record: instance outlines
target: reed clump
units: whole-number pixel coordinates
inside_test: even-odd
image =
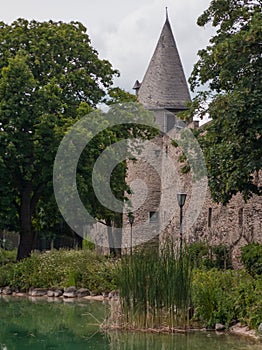
[[[118,319],[114,324],[118,323],[119,328],[138,329],[167,329],[172,331],[176,328],[187,328],[189,320],[189,312],[191,300],[192,270],[189,257],[186,252],[179,253],[172,243],[167,243],[160,250],[156,248],[138,250],[132,255],[123,257],[117,272],[117,283],[120,293]]]

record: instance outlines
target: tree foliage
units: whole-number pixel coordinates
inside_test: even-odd
[[[66,23],[49,21],[42,23],[20,19],[9,25],[0,22],[0,41],[1,45],[0,66],[0,178],[0,215],[2,226],[7,229],[11,222],[20,234],[20,245],[18,251],[18,260],[28,256],[32,248],[36,229],[46,233],[62,223],[54,197],[52,182],[54,160],[61,141],[75,123],[83,118],[86,122],[85,128],[79,131],[79,137],[85,138],[93,133],[99,123],[110,126],[109,116],[120,118],[128,116],[134,119],[134,113],[147,114],[139,104],[124,106],[123,104],[130,101],[136,101],[136,97],[113,85],[113,79],[118,73],[108,61],[99,59],[98,54],[92,47],[84,26],[77,22]],[[128,138],[129,136],[147,138],[151,131],[145,126],[139,126],[134,122],[109,128],[95,136],[81,155],[78,166],[77,181],[79,193],[84,204],[91,214],[108,225],[121,220],[121,216],[101,205],[97,199],[92,187],[92,168],[99,155],[112,143]],[[129,191],[125,181],[127,166],[122,160],[111,173],[111,186],[113,195],[120,200],[125,199],[125,191]],[[106,118],[101,111],[96,109],[98,103],[114,104],[119,103],[119,108],[112,106]],[[63,194],[70,199],[70,187]],[[73,140],[71,147],[77,147],[78,140]],[[70,168],[70,160],[65,158],[66,164]]]
[[[0,66],[0,151],[1,185],[0,189],[1,199],[0,207],[4,216],[9,218],[9,222],[15,222],[17,216],[20,235],[20,246],[18,252],[19,259],[29,255],[35,234],[32,229],[32,218],[41,197],[50,195],[52,175],[52,167],[58,145],[66,131],[79,117],[78,110],[83,102],[88,107],[89,111],[105,98],[108,90],[112,86],[113,77],[118,74],[108,61],[99,59],[98,54],[92,47],[84,26],[76,21],[69,24],[51,21],[42,23],[20,19],[9,25],[0,22],[0,41],[1,47]],[[14,213],[18,214],[11,217]]]
[[[261,0],[212,0],[208,9],[198,18],[198,25],[203,26],[210,23],[217,28],[216,34],[210,39],[210,45],[198,52],[199,60],[195,65],[190,80],[192,91],[197,91],[200,86],[207,86],[207,91],[198,91],[191,106],[190,115],[197,114],[201,117],[208,114],[212,121],[204,129],[204,133],[200,132],[199,139],[204,148],[209,177],[209,182],[212,196],[215,201],[226,204],[236,192],[241,192],[245,200],[255,194],[261,194],[261,189],[257,180],[257,176],[262,164],[262,141],[261,137],[262,123],[262,49],[261,45],[262,39],[262,25]]]

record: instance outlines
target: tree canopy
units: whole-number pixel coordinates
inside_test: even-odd
[[[10,24],[0,23],[0,43],[1,47],[0,62],[0,163],[1,173],[0,198],[1,216],[8,217],[10,222],[18,223],[20,235],[20,244],[18,252],[18,259],[28,256],[32,248],[34,233],[32,229],[32,221],[39,199],[44,196],[50,196],[53,163],[58,146],[63,136],[71,125],[80,117],[79,112],[83,103],[85,104],[85,112],[91,111],[98,103],[104,100],[112,84],[114,76],[119,74],[108,61],[99,59],[98,54],[92,47],[84,26],[77,22],[66,23],[49,21],[42,23],[20,19]]]
[[[261,194],[261,189],[257,180],[258,174],[262,164],[262,141],[261,137],[262,125],[262,46],[262,23],[261,0],[212,0],[209,7],[198,19],[198,25],[203,26],[210,23],[217,29],[216,34],[210,39],[210,43],[205,49],[198,51],[199,59],[195,65],[190,79],[191,89],[197,93],[189,111],[191,115],[197,114],[201,117],[208,114],[212,121],[200,133],[199,141],[203,145],[208,169],[211,194],[215,201],[226,204],[236,192],[241,192],[245,200],[249,198],[254,194]],[[199,87],[208,87],[203,91],[198,91]]]

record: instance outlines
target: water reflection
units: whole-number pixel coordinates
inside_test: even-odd
[[[165,335],[155,334],[133,333],[113,332],[103,333],[99,331],[99,324],[103,321],[107,314],[108,310],[107,305],[97,302],[83,301],[79,302],[71,301],[64,302],[63,299],[50,300],[35,298],[32,301],[26,298],[0,297],[0,350],[26,350],[30,349],[39,350],[47,349],[68,350],[92,349],[97,350],[184,350],[230,350],[261,350],[262,346],[251,341],[247,341],[242,338],[230,336],[225,334],[217,335],[214,333],[202,333]]]
[[[200,332],[193,332],[195,333],[183,334],[172,334],[174,335],[166,334],[150,334],[132,333],[125,334],[111,333],[110,348],[112,350],[175,350],[218,350],[261,350],[262,346],[252,341],[248,341],[245,339],[227,334],[221,334],[219,335],[214,333]]]
[[[101,303],[97,302],[63,302],[59,299],[52,303],[39,298],[32,300],[21,298],[0,298],[0,308],[1,312],[0,321],[0,350],[24,350],[32,349],[36,350],[49,349],[68,350],[77,349],[110,349],[108,337],[99,331],[99,325],[105,318],[107,311],[107,307]]]

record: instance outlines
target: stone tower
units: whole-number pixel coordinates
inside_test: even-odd
[[[235,195],[227,206],[214,203],[205,184],[200,183],[193,189],[191,174],[183,174],[179,171],[180,165],[179,159],[181,155],[181,149],[174,147],[166,136],[159,136],[154,139],[146,153],[146,157],[142,158],[136,163],[129,162],[127,181],[133,190],[134,196],[131,200],[133,206],[134,222],[131,228],[127,216],[123,215],[122,247],[129,250],[130,246],[134,246],[156,238],[170,236],[177,239],[179,230],[179,210],[176,200],[176,192],[182,190],[188,193],[185,208],[185,222],[190,222],[185,231],[185,237],[188,242],[204,241],[212,245],[224,244],[230,247],[234,262],[237,262],[241,246],[251,242],[262,242],[262,198],[255,195],[245,203],[240,194]],[[142,82],[136,81],[134,86],[139,100],[145,108],[154,112],[155,120],[164,134],[170,130],[182,128],[182,123],[177,117],[177,113],[187,109],[186,105],[190,98],[187,83],[168,17],[167,16],[156,47]],[[168,165],[167,158],[171,158],[175,166],[175,171]],[[256,181],[262,183],[261,170],[257,175]],[[198,127],[197,122],[191,122],[192,128]],[[204,192],[204,198],[200,204],[198,200]],[[196,219],[192,218],[195,214]]]
[[[172,183],[174,180],[166,158],[172,156],[176,164],[180,152],[170,145],[170,141],[163,135],[173,128],[182,128],[181,124],[184,124],[176,117],[177,113],[187,109],[186,105],[190,100],[190,96],[183,68],[169,20],[167,16],[154,52],[142,82],[136,81],[134,87],[140,103],[147,109],[154,113],[155,122],[159,127],[162,132],[161,136],[155,138],[151,143],[149,148],[145,150],[146,155],[140,159],[137,163],[129,163],[127,181],[133,190],[134,195],[130,198],[133,206],[132,210],[135,218],[132,236],[132,242],[130,242],[130,228],[128,222],[128,218],[124,216],[123,223],[123,248],[142,243],[158,237],[160,232],[163,233],[163,225],[166,220],[172,221],[174,206],[173,200],[176,199],[176,193],[172,193],[171,188],[178,190]],[[142,182],[141,187],[138,182]]]
[[[192,184],[192,172],[182,175],[181,147],[174,147],[169,136],[170,131],[185,129],[185,124],[177,117],[177,113],[187,109],[186,105],[190,98],[187,83],[168,17],[167,16],[154,52],[142,82],[136,81],[134,86],[140,103],[147,109],[153,112],[155,121],[161,131],[161,135],[151,140],[136,162],[129,161],[127,181],[131,187],[133,193],[130,197],[132,205],[131,210],[134,217],[134,221],[131,227],[127,214],[123,214],[123,229],[118,231],[119,235],[118,240],[123,252],[130,252],[130,248],[149,241],[163,241],[167,237],[171,237],[175,240],[179,240],[179,209],[176,198],[177,192],[183,191],[187,192],[187,198],[184,210],[184,237],[188,242],[203,241],[213,245],[223,244],[230,247],[233,259],[237,264],[241,246],[251,242],[262,242],[262,197],[254,196],[245,203],[240,194],[235,195],[227,206],[214,203],[207,188],[207,183],[200,182]],[[97,223],[93,228],[91,235],[98,246],[107,247],[108,228],[104,225]],[[262,185],[262,175],[260,170],[255,179]],[[195,121],[186,126],[193,128],[198,127]]]
[[[186,109],[186,104],[190,99],[190,97],[186,80],[181,61],[168,17],[167,17],[155,50],[143,80],[138,90],[138,99],[147,109],[165,109],[174,113]]]

